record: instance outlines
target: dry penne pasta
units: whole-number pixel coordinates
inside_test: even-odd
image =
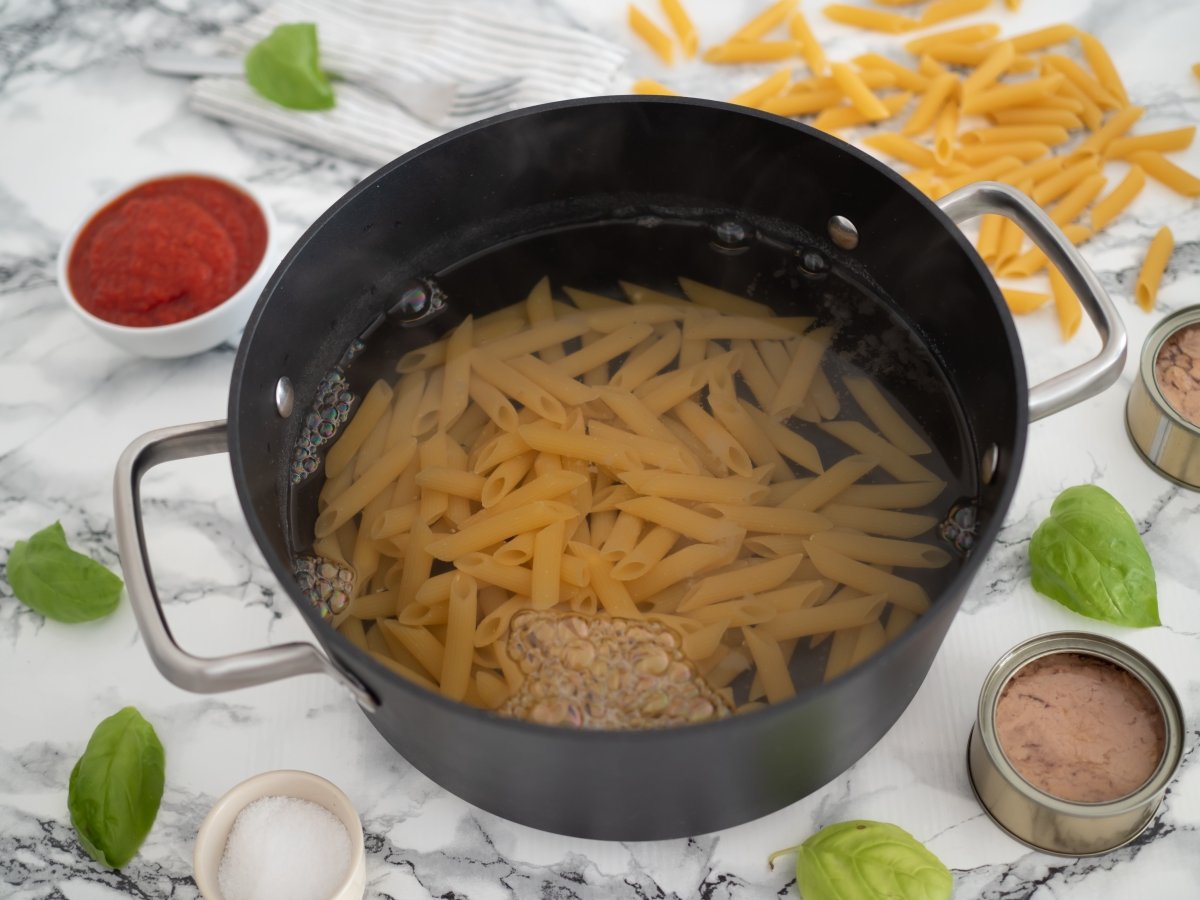
[[[684,57],[689,59],[695,56],[699,43],[697,31],[681,0],[659,0],[662,10],[672,28],[683,52]]]
[[[1140,151],[1131,154],[1129,158],[1130,162],[1140,167],[1150,176],[1169,188],[1187,197],[1200,197],[1200,178],[1177,166],[1155,151]]]
[[[841,4],[829,4],[822,9],[826,17],[838,23],[893,34],[897,34],[914,29],[917,25],[917,21],[905,16],[880,10]]]
[[[404,354],[395,386],[379,383],[321,489],[313,551],[354,571],[349,604],[332,618],[342,635],[394,672],[456,700],[503,711],[520,697],[531,675],[508,650],[524,616],[611,617],[669,630],[680,652],[732,712],[761,697],[776,703],[794,694],[792,657],[840,648],[833,662],[840,672],[886,642],[888,623],[909,627],[902,614],[881,615],[890,603],[915,612],[929,596],[920,584],[885,571],[893,566],[932,573],[952,559],[928,534],[937,519],[925,513],[945,490],[940,475],[911,457],[932,451],[922,435],[868,378],[845,369],[831,348],[833,328],[805,315],[777,315],[771,304],[681,277],[678,294],[620,282],[630,302],[571,288],[564,291],[571,305],[558,301],[545,278],[510,308],[464,319],[431,345]],[[852,73],[868,89],[897,80],[879,67]],[[813,635],[834,635],[813,649],[797,641]],[[935,166],[933,156],[917,154],[913,161]],[[836,84],[838,72],[810,89]],[[841,418],[864,414],[869,426]]]
[[[1153,309],[1161,279],[1174,247],[1174,239],[1170,228],[1164,224],[1157,232],[1151,242],[1139,271],[1135,287],[1135,299],[1139,306],[1147,312]]]
[[[1127,207],[1143,188],[1145,183],[1145,174],[1139,166],[1133,165],[1124,179],[1108,194],[1095,202],[1091,210],[1091,221],[1094,228],[1098,230],[1102,229]]]
[[[633,4],[628,5],[628,23],[630,27],[664,63],[669,65],[674,63],[675,46],[671,38],[639,9]]]

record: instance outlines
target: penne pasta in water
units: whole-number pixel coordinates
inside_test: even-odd
[[[790,304],[784,316],[773,302],[683,277],[670,289],[618,281],[602,294],[542,279],[506,307],[451,324],[439,341],[401,356],[396,383],[377,382],[329,453],[312,551],[350,574],[349,604],[333,619],[340,632],[391,671],[453,699],[540,722],[598,727],[662,727],[718,718],[789,699],[813,674],[830,677],[862,663],[921,616],[958,557],[934,530],[949,498],[960,494],[939,454],[886,384],[841,357],[839,333],[818,307]],[[636,655],[658,646],[675,681],[662,683],[667,707],[650,713],[638,705],[647,693],[591,682],[587,661],[611,651],[587,639],[591,633],[607,635]],[[531,692],[549,679],[569,690],[601,690],[621,715],[568,714]],[[881,81],[836,67],[828,81],[870,106],[859,89]],[[881,141],[880,147],[934,166],[903,141]],[[787,19],[793,8],[781,3],[772,14]]]

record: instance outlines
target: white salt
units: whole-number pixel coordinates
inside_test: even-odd
[[[228,837],[218,872],[219,887],[224,900],[276,900],[285,896],[289,900],[329,900],[347,876],[352,857],[349,834],[341,821],[321,805],[292,797],[269,796],[250,803],[239,813]]]

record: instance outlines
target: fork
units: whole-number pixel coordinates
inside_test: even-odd
[[[368,82],[356,84],[401,106],[418,118],[432,125],[444,125],[449,119],[475,119],[506,108],[515,97],[522,80],[519,75],[482,81],[468,81],[455,83],[411,82],[390,82],[386,90]],[[185,76],[217,76],[240,77],[243,73],[243,62],[235,57],[201,55],[178,51],[162,51],[145,54],[142,65],[148,70],[162,74]]]

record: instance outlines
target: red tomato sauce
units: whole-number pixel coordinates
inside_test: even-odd
[[[252,198],[221,181],[201,176],[181,176],[150,181],[120,196],[97,213],[80,232],[68,262],[68,278],[72,292],[83,307],[98,317],[116,324],[132,326],[164,325],[189,319],[219,305],[243,286],[259,265],[266,248],[266,220]]]

